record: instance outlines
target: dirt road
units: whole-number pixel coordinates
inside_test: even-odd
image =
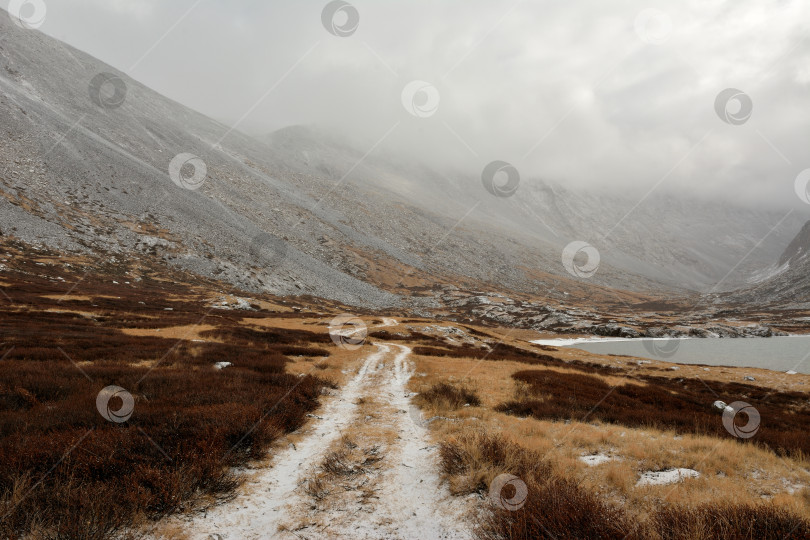
[[[336,396],[329,398],[302,432],[303,438],[276,453],[268,467],[260,470],[248,480],[235,500],[192,518],[172,518],[169,530],[192,539],[327,538],[465,539],[471,536],[466,523],[467,502],[452,497],[439,480],[438,448],[432,444],[425,427],[414,421],[409,413],[410,402],[406,386],[413,372],[409,347],[397,344],[380,344],[363,349],[370,349],[358,371]]]

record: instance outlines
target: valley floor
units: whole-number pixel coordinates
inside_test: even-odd
[[[358,314],[368,327],[368,337],[356,348],[334,342],[330,322],[348,308],[315,299],[242,298],[211,283],[168,277],[159,271],[110,269],[107,275],[92,274],[42,256],[38,259],[7,257],[0,279],[0,434],[0,537],[105,539],[148,536],[173,540],[264,538],[566,538],[665,539],[810,538],[810,376],[753,369],[682,365],[531,344],[542,335],[534,331],[388,314]],[[751,416],[726,424],[720,403],[748,402],[759,414],[751,437],[739,435]],[[112,388],[132,401],[100,400]]]

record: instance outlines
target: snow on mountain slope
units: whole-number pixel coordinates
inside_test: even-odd
[[[538,179],[524,178],[515,197],[495,198],[483,188],[480,175],[439,172],[406,159],[358,148],[309,128],[287,128],[260,140],[246,136],[162,96],[95,59],[36,31],[19,29],[0,12],[0,228],[5,235],[67,251],[87,251],[125,257],[158,257],[167,263],[247,289],[284,294],[310,294],[363,306],[431,305],[431,298],[414,299],[410,291],[447,283],[542,295],[571,278],[561,263],[562,248],[574,240],[591,241],[600,251],[602,262],[596,275],[582,283],[649,291],[673,287],[703,288],[714,284],[762,238],[779,219],[778,213],[759,212],[655,194],[633,209],[641,194],[576,193]],[[194,191],[177,186],[168,173],[176,155],[196,155],[205,166],[202,185]],[[790,219],[740,267],[740,280],[774,260],[773,247],[786,245]],[[179,173],[190,176],[189,163]]]
[[[753,272],[770,265],[791,237],[792,231],[802,220],[797,216],[789,216],[776,229],[785,213],[737,207],[726,203],[701,201],[685,195],[675,197],[663,190],[653,193],[639,205],[644,193],[576,192],[538,178],[524,178],[515,196],[504,199],[492,197],[482,189],[479,175],[456,173],[443,174],[391,155],[371,155],[353,175],[353,181],[358,185],[439,214],[451,209],[460,217],[472,207],[476,210],[464,221],[465,225],[475,221],[486,230],[501,233],[523,246],[555,251],[556,258],[538,260],[536,266],[545,271],[560,271],[559,254],[564,246],[574,240],[589,241],[597,247],[604,262],[624,271],[685,288],[710,288],[724,278],[725,289],[745,283]],[[301,171],[314,169],[335,177],[363,153],[346,146],[335,137],[312,128],[297,126],[273,133],[263,139],[270,147],[283,149],[289,158],[288,165]],[[730,276],[726,274],[741,261],[740,266]]]
[[[755,305],[777,305],[785,307],[801,308],[810,305],[810,221],[808,221],[788,245],[777,262],[754,277],[752,284],[724,296],[723,300]]]

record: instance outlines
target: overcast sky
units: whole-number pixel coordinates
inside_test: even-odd
[[[330,34],[321,21],[326,0],[46,0],[48,12],[41,30],[97,57],[164,94],[230,125],[245,117],[238,128],[249,133],[264,133],[292,124],[323,124],[356,140],[363,151],[403,150],[420,159],[478,171],[495,159],[513,163],[525,178],[538,177],[574,187],[620,190],[639,197],[654,187],[746,201],[759,205],[795,202],[794,181],[799,172],[810,167],[810,44],[810,8],[806,0],[554,1],[401,0],[351,0],[360,20],[356,31],[345,38]],[[726,110],[733,124],[722,121],[715,109],[716,97],[727,88],[740,89],[754,104],[750,119],[733,99]],[[402,90],[414,80],[427,81],[436,89],[416,94],[414,104],[423,117],[412,116],[403,105]],[[344,26],[346,13],[337,13],[335,24]]]

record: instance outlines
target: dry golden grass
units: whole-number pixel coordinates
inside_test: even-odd
[[[640,515],[651,514],[662,501],[678,505],[693,505],[731,498],[736,502],[755,504],[767,500],[810,518],[810,461],[804,458],[784,458],[756,445],[742,444],[732,437],[724,438],[683,434],[653,429],[636,429],[619,425],[583,422],[563,422],[514,417],[493,411],[492,407],[511,399],[524,397],[527,390],[511,374],[527,368],[525,364],[514,362],[415,356],[416,373],[409,386],[414,392],[421,392],[440,382],[464,385],[477,393],[482,401],[482,407],[468,407],[454,411],[432,407],[425,415],[457,418],[457,422],[437,421],[430,424],[433,435],[440,440],[457,439],[467,433],[479,431],[498,434],[524,448],[540,454],[549,460],[554,473],[569,478]],[[688,467],[697,470],[702,476],[669,486],[635,486],[642,472]],[[779,389],[780,375],[762,370],[712,368],[710,374],[721,380],[739,381],[744,373],[756,371],[757,385],[772,381]],[[464,479],[450,478],[452,490],[462,492],[477,484],[485,484],[499,472],[483,467]],[[629,358],[599,357],[574,350],[560,350],[555,356],[596,362],[637,364]],[[603,454],[613,457],[610,461],[594,466],[585,465],[580,456]],[[627,383],[626,377],[593,375],[612,385]],[[707,373],[702,368],[682,367],[674,376],[686,376],[692,371],[706,377]],[[805,386],[809,377],[798,375],[795,384]],[[553,368],[560,373],[574,372],[565,368]],[[467,448],[475,456],[477,448]],[[673,376],[671,372],[661,376]]]
[[[207,331],[213,330],[217,327],[209,324],[197,324],[193,325],[185,325],[172,327],[156,328],[127,328],[120,330],[126,335],[142,337],[143,336],[149,336],[182,340],[196,340],[203,339],[200,334]],[[208,337],[204,341],[219,342],[223,341]]]
[[[305,375],[310,374],[333,382],[342,387],[356,372],[364,358],[371,351],[367,346],[357,351],[349,351],[335,347],[329,349],[331,354],[328,359],[305,357],[292,357],[286,368],[287,372],[297,375]]]
[[[469,386],[478,391],[483,406],[491,408],[509,398],[514,394],[515,382],[511,377],[513,373],[521,369],[525,369],[527,365],[514,362],[491,362],[468,359],[442,358],[412,355],[411,359],[416,363],[415,373],[408,386],[412,391],[421,392],[434,385],[441,382],[457,383]],[[486,380],[486,385],[481,384]]]
[[[83,295],[61,295],[55,294],[53,295],[42,295],[42,298],[47,299],[61,301],[82,301],[89,302],[93,300],[93,296]]]

